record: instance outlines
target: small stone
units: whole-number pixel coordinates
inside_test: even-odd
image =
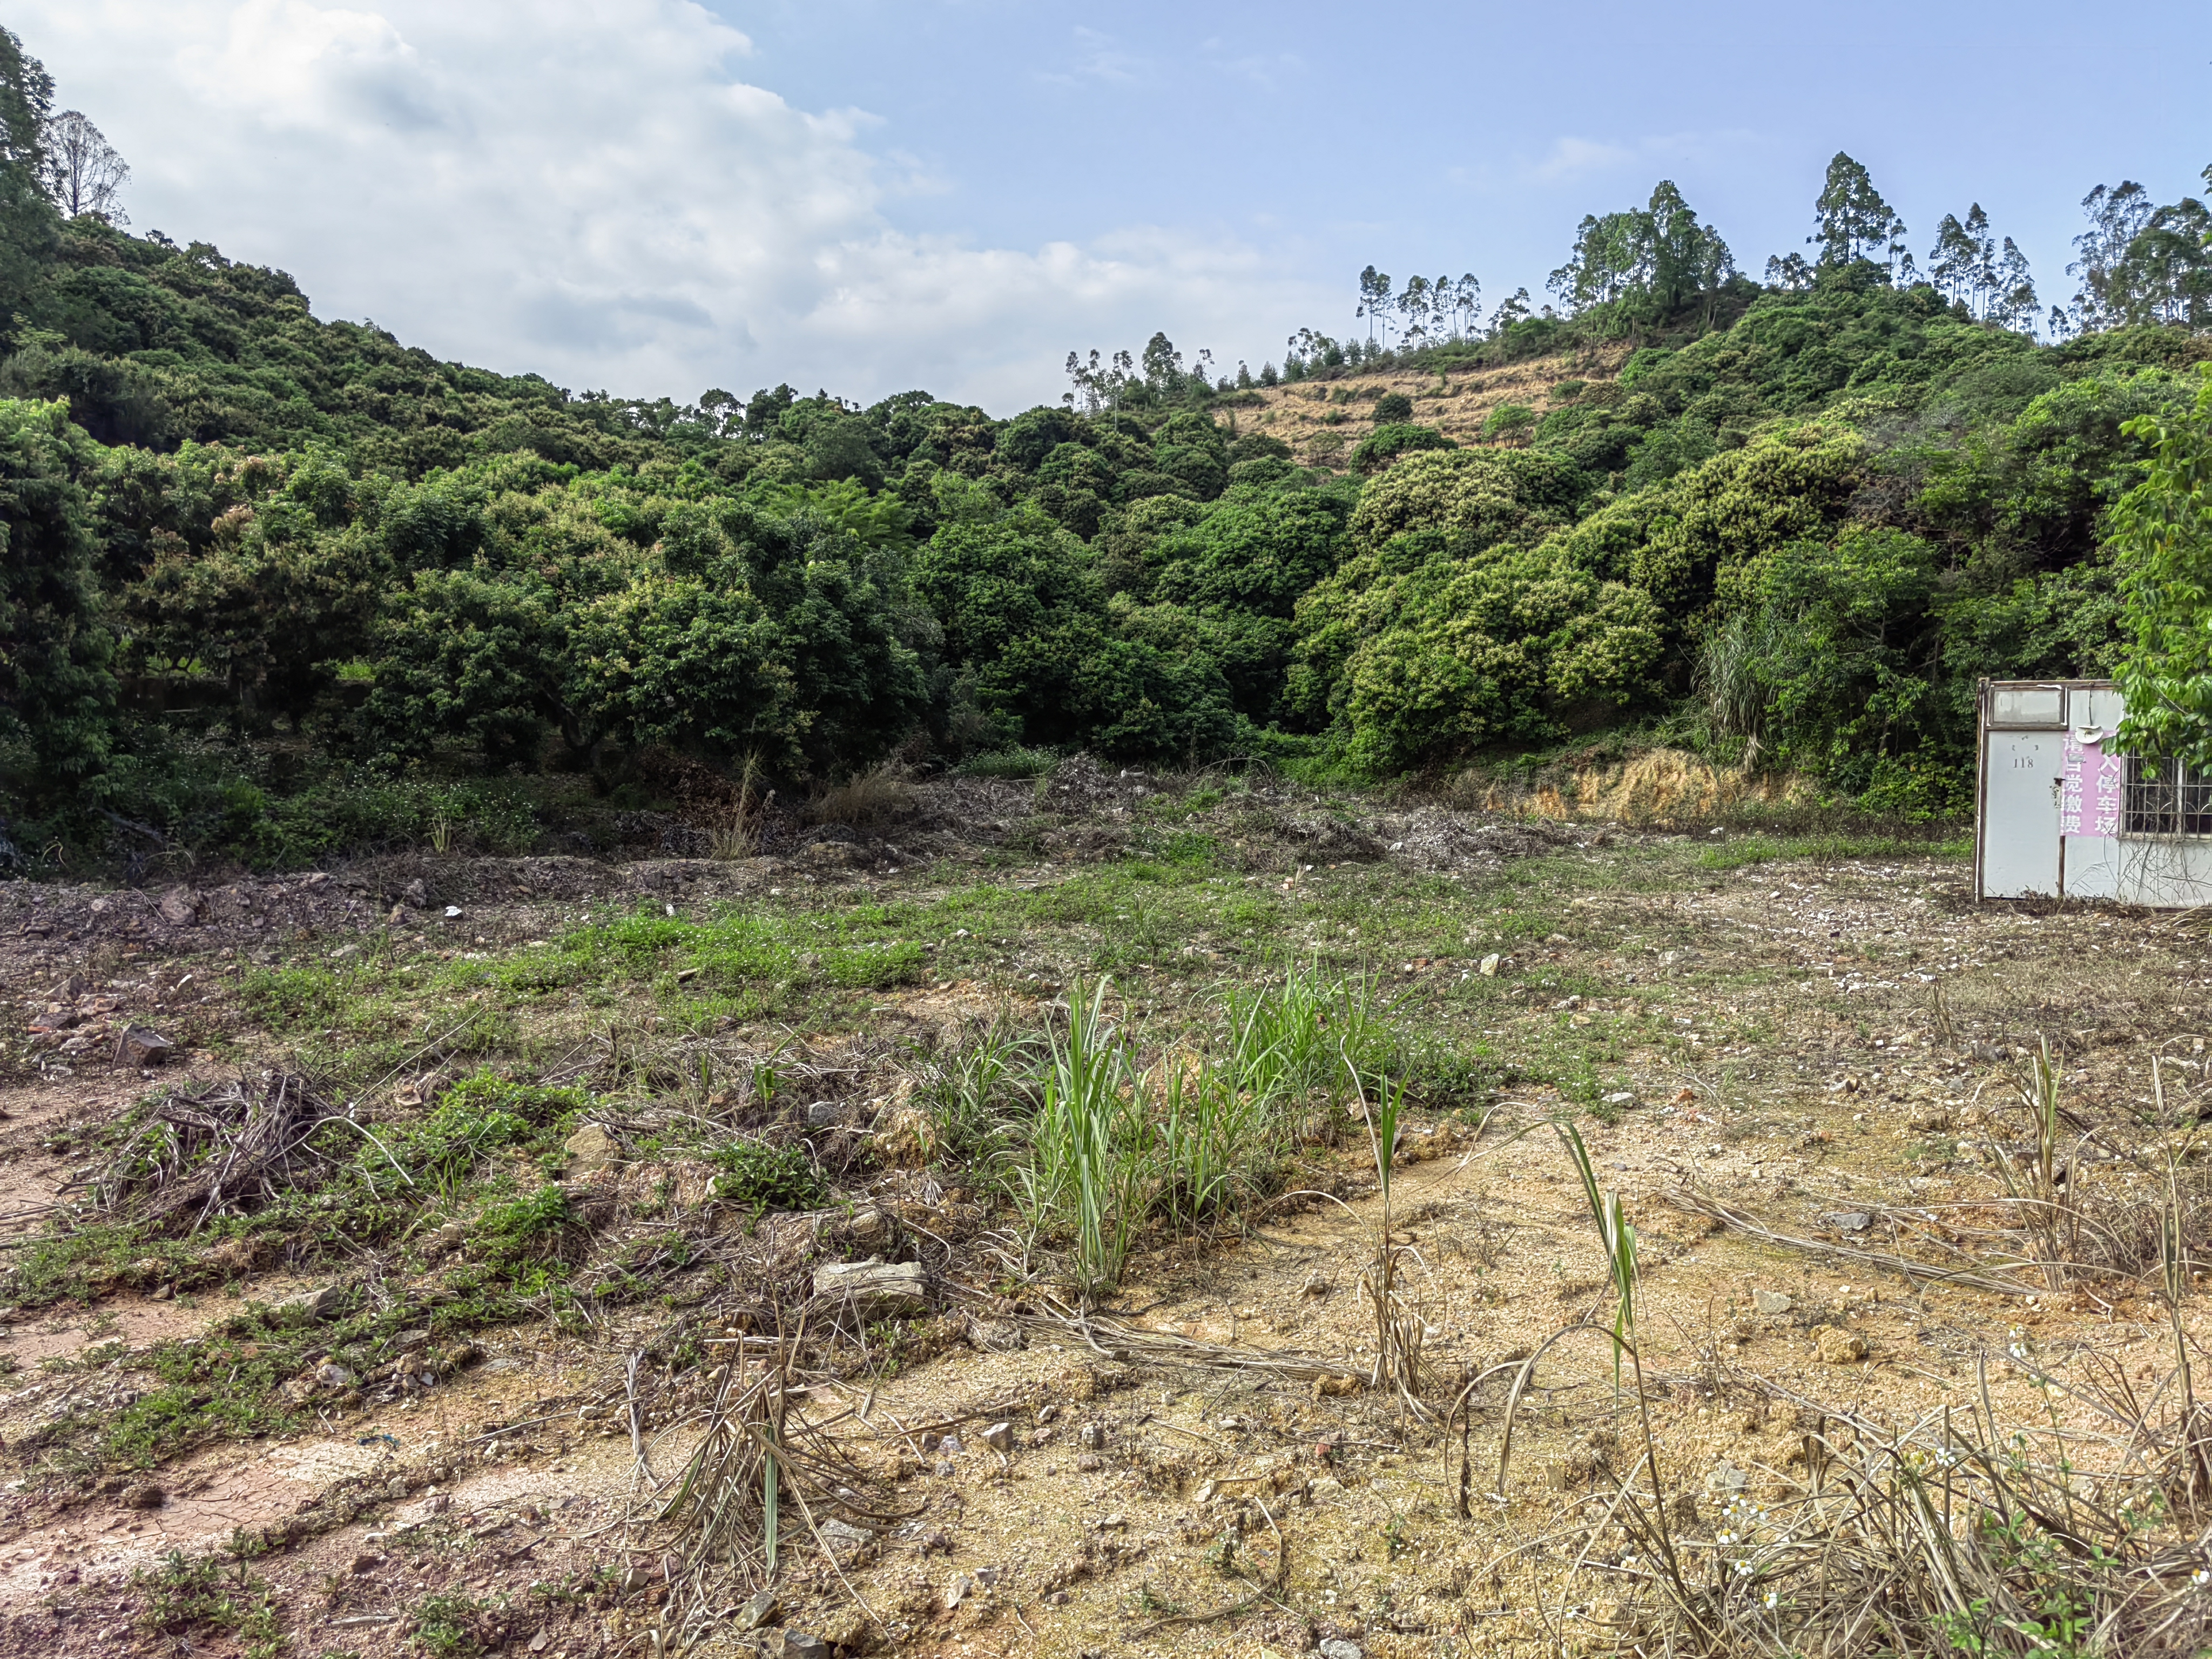
[[[461,920],[465,913],[460,907],[448,904],[443,910],[443,918],[449,921]]]
[[[159,1485],[150,1482],[142,1482],[125,1486],[119,1494],[119,1501],[125,1508],[133,1510],[151,1510],[163,1507],[167,1501],[166,1490]]]
[[[387,1559],[382,1553],[371,1551],[364,1551],[355,1557],[350,1565],[350,1571],[356,1576],[363,1576],[373,1572],[384,1565]]]
[[[426,1328],[402,1330],[389,1340],[390,1350],[403,1353],[425,1346],[429,1342],[431,1333]]]
[[[1716,1494],[1732,1495],[1742,1492],[1747,1486],[1748,1478],[1743,1470],[1730,1462],[1723,1461],[1708,1475],[1707,1486]]]
[[[1012,1430],[1010,1423],[1002,1421],[989,1425],[983,1431],[981,1437],[984,1444],[994,1450],[1003,1453],[1011,1450],[1012,1443]]]
[[[961,1573],[954,1576],[948,1583],[943,1596],[943,1607],[948,1613],[957,1610],[967,1595],[975,1587],[975,1579],[971,1574]]]
[[[163,1065],[175,1054],[176,1048],[171,1040],[149,1027],[128,1024],[118,1036],[112,1055],[113,1064],[133,1067],[146,1067]]]
[[[780,1652],[781,1659],[831,1659],[830,1645],[821,1636],[787,1629],[783,1632]]]
[[[824,1130],[836,1127],[846,1121],[847,1110],[840,1102],[824,1101],[810,1103],[805,1109],[806,1126],[811,1130]]]
[[[1794,1299],[1785,1293],[1759,1288],[1753,1291],[1753,1299],[1756,1313],[1765,1316],[1778,1316],[1789,1314],[1794,1307]]]
[[[613,1139],[604,1127],[597,1124],[586,1123],[575,1131],[562,1145],[574,1171],[581,1174],[587,1174],[609,1167],[616,1161],[618,1149]]]
[[[1614,1105],[1632,1105],[1635,1103],[1636,1097],[1632,1091],[1615,1091],[1603,1096],[1604,1103]]]
[[[428,899],[426,884],[422,878],[416,878],[403,889],[399,896],[400,902],[410,908],[428,908]]]
[[[163,921],[173,927],[197,926],[201,915],[200,903],[196,894],[187,886],[179,885],[164,893],[158,902],[158,910]]]
[[[1103,1424],[1090,1423],[1082,1425],[1079,1431],[1079,1443],[1085,1450],[1097,1450],[1103,1448],[1107,1440],[1107,1431]]]
[[[1867,1212],[1823,1212],[1818,1218],[1822,1225],[1834,1231],[1852,1234],[1863,1232],[1869,1229],[1872,1218]]]
[[[843,1561],[861,1552],[870,1549],[876,1542],[875,1534],[868,1530],[835,1517],[821,1522],[815,1530],[820,1540],[834,1557]]]
[[[1321,1642],[1318,1650],[1322,1659],[1364,1659],[1364,1650],[1357,1644],[1344,1638],[1330,1638]]]
[[[773,1589],[764,1589],[757,1593],[740,1607],[735,1617],[736,1627],[741,1631],[755,1629],[774,1619],[780,1609],[779,1597]]]
[[[330,1285],[287,1297],[273,1304],[271,1311],[291,1322],[317,1322],[331,1317],[340,1310],[343,1295],[337,1285]]]
[[[919,1262],[885,1263],[873,1257],[866,1261],[824,1264],[815,1271],[814,1291],[817,1297],[848,1307],[855,1316],[868,1323],[884,1318],[918,1317],[928,1310],[927,1273]]]
[[[1331,1282],[1326,1274],[1319,1269],[1316,1269],[1308,1276],[1302,1288],[1304,1295],[1316,1297],[1326,1297],[1332,1288]]]
[[[1824,1364],[1847,1364],[1864,1360],[1869,1353],[1868,1345],[1863,1336],[1831,1326],[1824,1326],[1815,1333],[1817,1358]]]
[[[326,1361],[315,1371],[314,1381],[319,1388],[342,1392],[357,1387],[360,1380],[357,1374],[347,1367],[335,1361]]]
[[[1498,972],[1502,958],[1498,953],[1492,953],[1483,957],[1478,965],[1478,973],[1484,977],[1495,977]]]

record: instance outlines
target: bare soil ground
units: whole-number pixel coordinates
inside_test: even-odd
[[[1602,1339],[1614,1309],[1583,1185],[1549,1124],[1574,1122],[1642,1234],[1637,1332],[1655,1440],[1684,1549],[1717,1571],[1730,1498],[1785,1506],[1818,1480],[1820,1425],[1866,1437],[1951,1407],[2026,1427],[2094,1416],[2090,1376],[2147,1376],[2171,1358],[2165,1310],[2148,1291],[2166,1153],[2193,1131],[2212,958],[2191,916],[1970,904],[1963,859],[1940,846],[1527,819],[1209,778],[1162,781],[1073,766],[1043,781],[926,784],[882,823],[817,830],[751,860],[415,858],[151,891],[0,886],[0,974],[19,996],[0,1099],[0,1240],[13,1261],[0,1354],[0,1653],[609,1654],[663,1650],[1071,1655],[1611,1651],[1640,1572],[1605,1504],[1636,1418]],[[1111,974],[1121,1014],[1155,1050],[1203,1032],[1224,994],[1297,957],[1373,975],[1416,1088],[1390,1204],[1425,1369],[1419,1403],[1372,1387],[1377,1325],[1361,1285],[1382,1225],[1373,1163],[1358,1143],[1310,1148],[1295,1188],[1205,1237],[1148,1236],[1090,1324],[1070,1317],[1056,1240],[1024,1238],[985,1178],[914,1135],[915,1079],[994,1016],[1043,1030],[1069,988]],[[144,1100],[295,1067],[391,1145],[471,1073],[588,1089],[603,1140],[553,1171],[572,1205],[558,1259],[487,1300],[469,1194],[376,1189],[405,1217],[280,1235],[240,1216],[157,1237],[100,1200],[125,1119]],[[773,1606],[752,1626],[731,1580],[702,1622],[649,1501],[698,1443],[721,1358],[802,1308],[812,1267],[872,1255],[922,1264],[927,1311],[805,1343],[793,1411],[837,1437],[875,1481],[879,1524],[825,1547],[789,1519]],[[2045,1039],[2057,1066],[2071,1200],[2099,1229],[2068,1282],[2022,1270],[2005,1168],[2034,1156],[2020,1082]],[[726,1203],[688,1121],[805,1139],[836,1196],[797,1214]],[[1531,1374],[1501,1483],[1505,1393],[1526,1357],[1552,1341]],[[118,1036],[138,1025],[175,1044],[161,1065],[118,1063]],[[267,1311],[328,1286],[352,1314]]]

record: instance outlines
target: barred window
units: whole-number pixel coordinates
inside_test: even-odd
[[[2124,834],[2150,836],[2212,836],[2212,773],[2165,757],[2129,757],[2124,814]]]

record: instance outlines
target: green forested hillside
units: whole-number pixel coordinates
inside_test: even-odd
[[[957,764],[1019,746],[1171,764],[1245,756],[1363,781],[1510,758],[1610,732],[1808,775],[1875,810],[1941,816],[1962,804],[1977,677],[2105,672],[2118,659],[2123,611],[2104,516],[2141,474],[2142,447],[2124,423],[2192,400],[2212,303],[2199,207],[2093,196],[2082,292],[2041,344],[2026,267],[1997,262],[1985,225],[1948,220],[1922,281],[1870,181],[1838,156],[1817,207],[1821,258],[1774,261],[1757,284],[1666,185],[1646,210],[1584,221],[1552,309],[1516,294],[1481,325],[1467,287],[1363,276],[1363,310],[1391,313],[1397,346],[1300,332],[1283,365],[1208,380],[1158,336],[1140,360],[1069,362],[1073,392],[1007,420],[913,391],[866,407],[787,388],[645,404],[441,362],[370,326],[319,320],[291,278],[54,208],[34,142],[45,88],[19,53],[6,70],[0,354],[0,783],[14,854],[122,836],[281,860],[373,832],[394,790],[566,772],[620,792],[661,757],[799,787],[845,777],[890,757]],[[1553,366],[1540,405],[1504,404],[1456,439],[1384,398],[1343,468],[1302,465],[1267,425],[1285,397],[1350,399],[1381,368],[1438,382],[1533,360]]]

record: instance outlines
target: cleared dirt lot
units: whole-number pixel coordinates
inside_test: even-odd
[[[1832,1462],[1957,1413],[2113,1467],[2148,1455],[2110,1430],[2114,1376],[2142,1389],[2141,1423],[2166,1422],[2176,1337],[2160,1284],[2159,1215],[2195,1216],[2207,950],[2191,917],[1970,906],[1962,860],[1933,845],[1553,822],[1073,767],[1052,780],[924,785],[875,824],[818,830],[747,860],[394,860],[322,872],[150,890],[0,888],[0,947],[21,1000],[1,1106],[9,1276],[0,1577],[9,1651],[607,1652],[754,1645],[934,1653],[1293,1652],[1346,1640],[1370,1653],[1598,1651],[1667,1629],[1667,1601],[1619,1504],[1656,1466],[1678,1570],[1723,1600],[1736,1581],[1804,1602],[1777,1519],[1834,1491]],[[1027,1226],[1011,1193],[1020,1137],[970,1159],[929,1115],[945,1068],[988,1025],[1048,1033],[1102,975],[1118,1025],[1147,1058],[1218,1042],[1224,1000],[1297,963],[1367,979],[1407,1099],[1387,1234],[1420,1352],[1414,1393],[1377,1388],[1377,1316],[1361,1284],[1386,1236],[1364,1121],[1338,1123],[1208,1227],[1144,1231],[1116,1287],[1079,1313],[1063,1239]],[[758,1568],[686,1565],[684,1530],[653,1521],[724,1387],[758,1381],[773,1351],[792,1413],[854,1461],[848,1536],[785,1517],[772,1610],[744,1626]],[[252,1121],[204,1102],[275,1070],[307,1079],[328,1121],[272,1181],[154,1215]],[[1613,1293],[1587,1190],[1553,1124],[1571,1123],[1638,1232],[1634,1375],[1615,1380]],[[879,1257],[919,1264],[923,1304],[840,1327],[812,1289],[822,1263]],[[799,1147],[822,1183],[798,1208],[733,1198],[730,1144]],[[2042,1155],[2029,1103],[2048,1041],[2059,1202],[2022,1203]],[[454,1162],[441,1103],[518,1126]],[[161,1066],[116,1064],[118,1036],[135,1024],[174,1043]],[[221,1123],[202,1144],[158,1103]]]

